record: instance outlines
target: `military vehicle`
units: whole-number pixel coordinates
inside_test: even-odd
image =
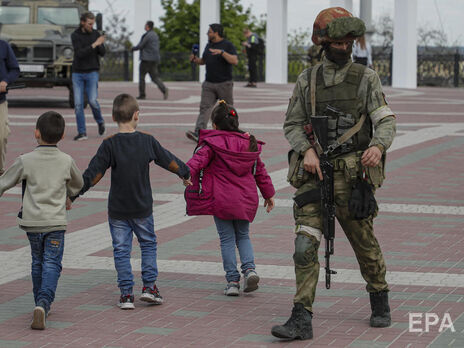
[[[10,43],[20,66],[20,76],[17,82],[23,83],[28,87],[46,87],[63,86],[69,89],[69,101],[70,107],[74,107],[74,101],[71,74],[73,55],[73,47],[71,41],[71,33],[80,25],[80,15],[88,9],[88,0],[10,0],[2,0],[0,8],[0,38]],[[97,19],[97,29],[101,29],[101,14]]]

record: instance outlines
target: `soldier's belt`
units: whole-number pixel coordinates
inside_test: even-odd
[[[301,208],[310,203],[313,203],[320,202],[321,198],[321,194],[320,189],[314,189],[302,193],[294,197],[293,199],[298,208]]]

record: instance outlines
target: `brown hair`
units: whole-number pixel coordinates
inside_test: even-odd
[[[214,108],[212,112],[211,117],[212,123],[216,124],[216,128],[220,130],[237,132],[242,133],[246,133],[239,129],[238,113],[234,107],[228,104],[224,100],[220,100],[218,104]],[[257,152],[258,148],[256,138],[250,134],[250,142],[249,146],[248,151],[253,152]]]
[[[49,111],[42,114],[38,119],[36,123],[36,129],[40,130],[41,139],[45,142],[49,144],[55,144],[59,142],[63,136],[65,127],[65,122],[61,114],[54,111]]]
[[[112,111],[113,119],[118,123],[126,123],[131,121],[134,113],[139,110],[139,106],[135,98],[128,94],[123,93],[116,96],[113,102],[113,107]]]
[[[80,16],[80,20],[81,22],[85,22],[89,19],[95,19],[95,15],[91,12],[85,12]]]

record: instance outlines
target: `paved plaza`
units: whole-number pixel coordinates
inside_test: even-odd
[[[225,282],[217,234],[212,216],[186,217],[182,182],[174,175],[154,165],[151,171],[158,250],[159,279],[157,283],[165,300],[162,306],[149,306],[136,299],[134,311],[121,311],[116,305],[119,296],[107,218],[107,199],[110,183],[109,173],[83,197],[78,199],[69,213],[69,223],[65,241],[64,267],[46,331],[30,330],[33,299],[30,272],[30,247],[25,233],[16,226],[16,216],[21,204],[20,186],[10,189],[0,200],[0,347],[303,347],[464,347],[464,94],[462,89],[419,88],[415,90],[385,89],[387,99],[398,120],[397,136],[388,154],[387,179],[377,195],[380,211],[375,223],[375,232],[386,258],[393,326],[389,328],[369,328],[370,307],[368,295],[354,254],[340,227],[336,227],[335,254],[331,259],[333,267],[339,273],[332,277],[332,288],[326,291],[322,269],[314,309],[314,339],[307,341],[283,342],[270,335],[271,326],[287,321],[291,311],[294,291],[292,195],[294,191],[286,181],[288,144],[283,135],[282,125],[293,85],[260,84],[258,89],[243,88],[243,83],[236,83],[234,94],[242,128],[265,142],[262,157],[276,187],[276,208],[268,215],[261,206],[250,231],[261,281],[259,291],[237,297],[223,296]],[[74,111],[67,106],[67,90],[57,88],[48,90],[16,90],[9,93],[9,116],[12,133],[8,141],[7,166],[20,154],[31,151],[36,145],[33,133],[37,117],[45,111],[56,110],[64,116],[67,123],[65,138],[58,146],[72,156],[83,171],[101,142],[89,108],[86,108],[88,141],[78,142],[71,140],[76,133]],[[186,162],[195,147],[183,134],[192,129],[197,116],[201,90],[199,82],[168,82],[170,100],[164,101],[153,83],[147,86],[147,99],[141,102],[140,130],[153,134],[163,145]],[[118,130],[111,119],[112,100],[117,94],[125,92],[137,95],[137,85],[129,82],[102,82],[98,92],[109,135]],[[136,296],[141,292],[140,251],[134,239],[132,259],[136,277]],[[454,330],[439,330],[444,318],[447,325],[452,321]],[[412,331],[409,320],[411,312],[417,314]],[[324,265],[322,242],[319,255]],[[426,318],[437,325],[426,326]]]

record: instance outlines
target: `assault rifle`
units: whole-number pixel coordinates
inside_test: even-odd
[[[328,146],[328,116],[311,116],[311,123],[313,131],[320,146],[323,151],[319,154],[320,166],[322,173],[323,179],[320,183],[321,202],[322,222],[322,230],[325,241],[325,256],[326,288],[330,290],[331,275],[338,273],[330,268],[330,255],[334,254],[335,220],[334,182],[334,169],[333,164],[328,160],[329,153],[333,150],[332,147]]]

